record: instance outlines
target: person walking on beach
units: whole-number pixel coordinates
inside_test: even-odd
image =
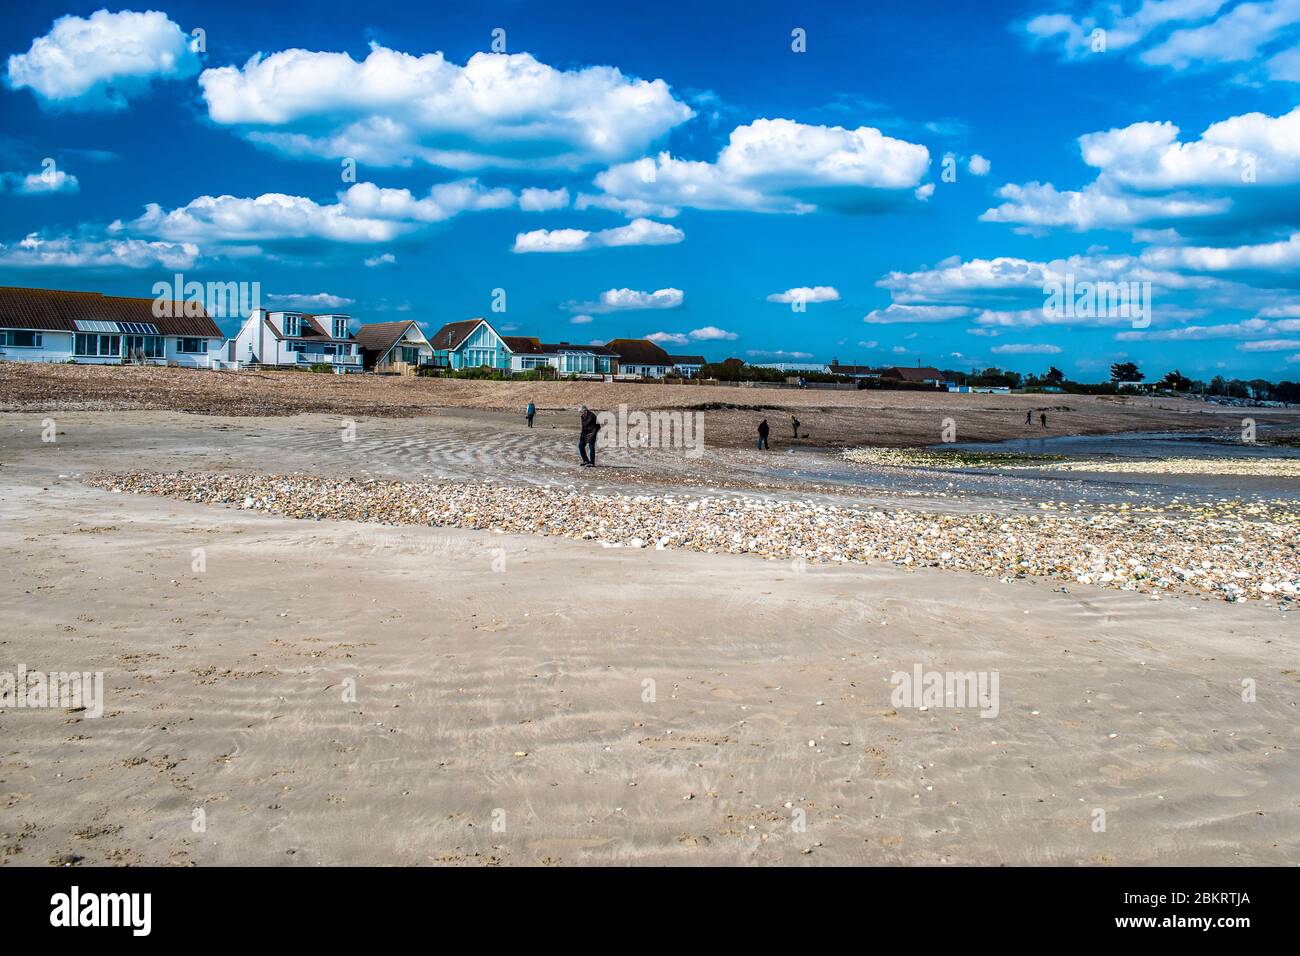
[[[1028,425],[1032,424],[1032,410],[1028,410],[1026,414],[1025,424]]]
[[[1047,417],[1045,412],[1040,414],[1041,427],[1045,430],[1047,429]]]
[[[534,403],[530,401],[527,406],[526,411],[527,428],[533,428],[533,423],[536,412],[536,408]]]
[[[797,439],[799,435],[800,422],[797,417],[792,415],[792,419],[793,437]]]
[[[582,466],[595,467],[595,449],[596,437],[600,427],[596,415],[584,405],[581,406],[579,450],[582,461]]]
[[[769,447],[768,442],[769,426],[765,418],[759,424],[757,429],[758,435],[758,448],[761,450],[767,450]]]

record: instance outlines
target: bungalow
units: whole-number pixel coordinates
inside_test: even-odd
[[[361,326],[353,337],[360,348],[364,367],[367,371],[394,372],[429,364],[433,361],[433,348],[414,320],[384,323],[375,323]]]
[[[542,349],[552,357],[552,364],[560,375],[604,375],[611,374],[617,369],[617,357],[608,347],[597,345],[580,345],[564,342],[552,344],[542,344]]]
[[[694,378],[706,362],[703,356],[689,355],[669,355],[673,371],[685,378]]]
[[[350,316],[343,314],[314,314],[292,311],[269,311],[257,308],[249,316],[234,339],[228,343],[228,360],[237,367],[247,365],[306,368],[317,364],[332,365],[336,372],[360,371],[362,367],[360,349],[350,330]]]
[[[203,308],[195,303],[165,303],[173,308],[155,308],[156,299],[107,296],[99,293],[0,286],[0,358],[11,361],[104,364],[161,364],[215,368],[222,358],[222,333]],[[156,316],[155,311],[172,314]]]
[[[946,376],[937,368],[920,366],[914,367],[892,367],[881,370],[880,377],[883,381],[893,381],[927,385],[939,387],[945,384],[947,380]]]
[[[843,365],[833,360],[826,370],[831,374],[856,379],[877,379],[881,377],[882,370],[876,367],[856,365]]]
[[[643,339],[615,339],[605,345],[617,356],[619,374],[630,377],[636,377],[662,379],[674,365],[672,358],[656,343]]]

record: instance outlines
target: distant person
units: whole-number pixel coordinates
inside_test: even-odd
[[[526,411],[527,428],[533,428],[534,417],[536,413],[536,407],[534,403],[530,401],[527,406]]]
[[[769,432],[769,426],[765,418],[759,424],[757,429],[758,435],[758,446],[759,450],[769,450],[768,440]]]
[[[581,407],[579,448],[583,466],[595,467],[595,449],[596,437],[600,427],[596,415],[584,405]]]
[[[1041,426],[1045,431],[1048,427],[1047,422],[1047,416],[1045,412],[1040,415]]]
[[[1025,423],[1027,425],[1032,425],[1032,410],[1026,412],[1026,416]]]
[[[797,417],[792,416],[792,425],[794,438],[798,439],[799,435],[800,422]]]

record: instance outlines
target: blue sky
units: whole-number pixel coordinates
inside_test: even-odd
[[[263,303],[351,312],[361,323],[411,317],[428,326],[484,314],[503,330],[570,342],[653,335],[671,352],[776,360],[1064,370],[1080,380],[1102,379],[1111,361],[1135,360],[1151,378],[1175,367],[1192,376],[1300,377],[1300,0],[1152,0],[1124,3],[899,4],[864,10],[810,3],[379,3],[166,3],[155,10],[37,2],[9,6],[0,33],[0,283],[149,296],[160,279],[259,282]],[[1044,314],[1046,283],[1151,282],[1149,322],[1128,315]],[[495,289],[505,290],[505,313],[492,313]]]

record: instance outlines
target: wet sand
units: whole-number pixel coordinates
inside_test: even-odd
[[[57,442],[40,442],[40,416],[0,414],[0,555],[11,572],[0,584],[7,615],[0,667],[103,670],[108,691],[104,718],[49,709],[0,713],[0,827],[5,865],[86,864],[809,864],[1294,864],[1300,861],[1299,628],[1278,606],[1135,593],[886,565],[838,567],[470,531],[292,519],[88,487],[81,478],[94,471],[137,469],[495,478],[596,488],[625,468],[618,485],[673,483],[697,493],[729,469],[792,496],[738,451],[701,463],[660,458],[646,468],[615,455],[593,474],[574,467],[567,434],[510,433],[488,441],[491,420],[446,414],[426,423],[358,421],[359,442],[342,452],[335,418],[221,419],[150,412],[59,415]],[[995,671],[1001,676],[998,716],[981,719],[976,709],[894,707],[889,677],[919,664],[934,671]],[[980,496],[962,506],[999,507],[999,494]]]

